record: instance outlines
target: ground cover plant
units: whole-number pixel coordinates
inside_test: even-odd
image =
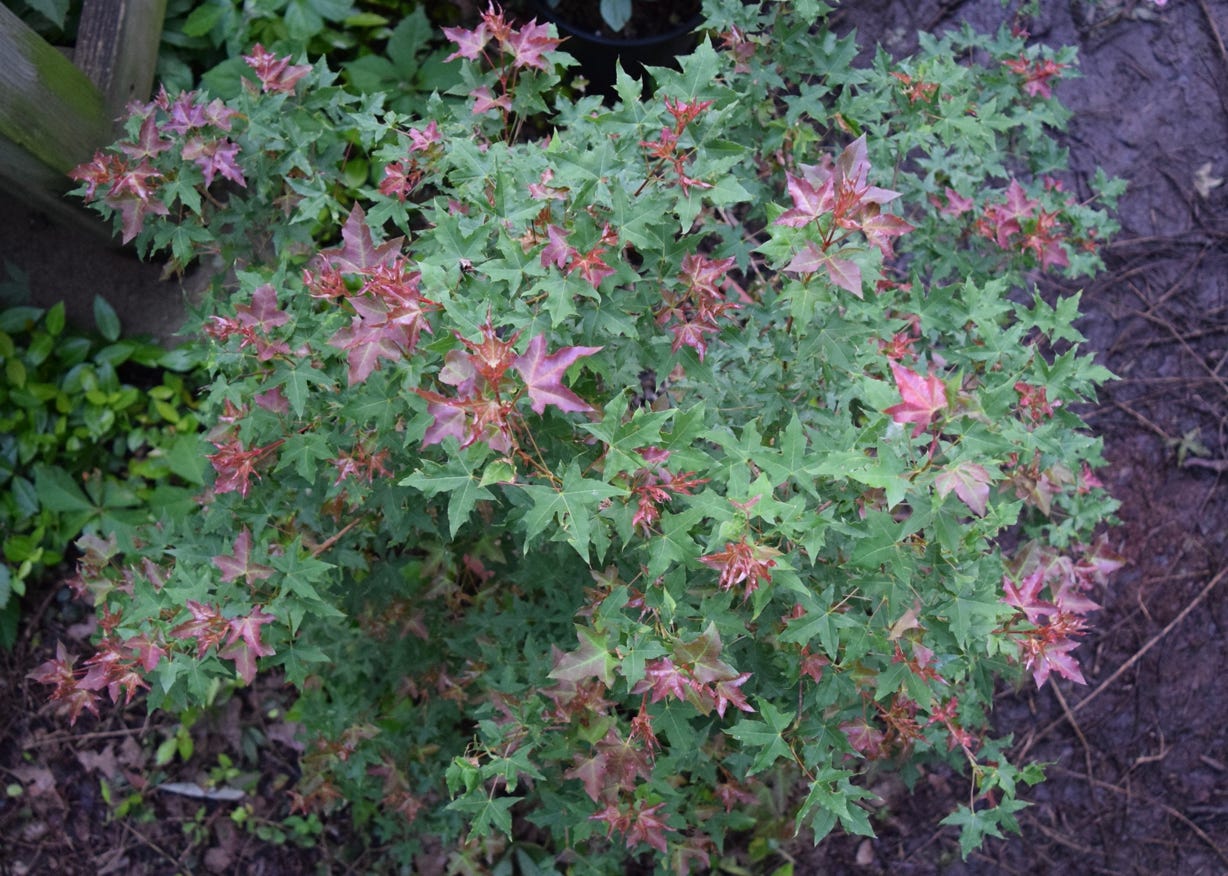
[[[96,297],[93,309],[101,332],[92,335],[68,325],[62,303],[45,310],[21,302],[27,291],[20,275],[6,282],[0,312],[0,406],[0,547],[0,647],[11,648],[17,633],[21,604],[28,584],[64,561],[78,535],[106,536],[131,546],[132,532],[156,518],[155,508],[191,507],[193,495],[203,482],[206,466],[199,457],[192,397],[191,358],[139,339],[121,338],[119,317],[105,300]]]
[[[854,42],[826,30],[823,5],[761,9],[732,4],[709,9],[711,37],[646,99],[625,79],[618,106],[560,96],[554,35],[490,9],[476,30],[451,29],[466,84],[408,117],[338,89],[326,69],[253,49],[250,85],[228,104],[195,93],[160,96],[130,121],[130,139],[78,171],[85,195],[115,215],[123,236],[186,263],[206,252],[234,265],[203,324],[214,344],[208,457],[216,474],[197,514],[164,521],[138,554],[89,556],[83,573],[105,611],[99,665],[117,699],[145,685],[155,707],[184,709],[274,666],[303,691],[295,715],[315,737],[297,793],[303,810],[347,805],[405,856],[430,853],[420,837],[444,837],[477,866],[497,833],[579,872],[644,852],[679,871],[710,861],[731,832],[755,830],[780,800],[799,830],[870,832],[864,776],[888,769],[914,779],[929,761],[962,762],[970,772],[969,803],[953,815],[966,849],[1014,824],[1018,786],[1040,778],[1035,765],[1011,765],[982,730],[995,676],[1081,677],[1073,651],[1114,557],[1093,530],[1112,510],[1093,473],[1100,449],[1070,409],[1108,375],[1077,350],[1077,296],[1049,303],[1028,291],[1037,270],[1093,271],[1096,243],[1113,229],[1099,204],[1074,202],[1053,179],[1065,160],[1047,132],[1066,121],[1048,86],[1074,59],[1027,46],[1022,35],[961,33],[927,41],[918,57],[853,69]],[[38,671],[72,710],[99,707],[66,655]],[[378,187],[345,174],[355,159],[384,169]]]

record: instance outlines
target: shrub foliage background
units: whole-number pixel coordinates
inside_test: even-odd
[[[932,761],[961,763],[971,774],[968,804],[952,815],[966,850],[1014,825],[1018,788],[1041,778],[1036,765],[1012,765],[983,730],[996,677],[1082,678],[1073,651],[1115,557],[1093,530],[1113,509],[1094,476],[1100,449],[1074,411],[1109,374],[1078,352],[1077,296],[1048,302],[1028,290],[1037,271],[1092,272],[1117,186],[1101,178],[1078,196],[1059,182],[1066,157],[1049,136],[1066,118],[1050,87],[1075,61],[1008,32],[927,38],[918,57],[855,67],[856,41],[829,31],[825,4],[711,2],[706,37],[678,70],[658,70],[652,98],[624,78],[614,107],[559,87],[568,61],[549,26],[511,23],[492,7],[475,30],[449,29],[463,84],[407,113],[341,89],[328,70],[253,48],[243,89],[226,103],[192,91],[136,108],[126,140],[77,171],[82,189],[140,247],[226,266],[202,315],[213,377],[202,411],[212,427],[201,447],[216,475],[193,514],[168,515],[136,551],[91,549],[81,571],[104,617],[99,652],[77,671],[67,654],[37,672],[75,715],[146,686],[153,707],[183,710],[276,667],[302,694],[294,713],[310,740],[295,801],[305,811],[348,807],[408,858],[437,836],[474,861],[491,852],[487,834],[533,839],[575,872],[600,872],[642,851],[679,872],[711,861],[731,831],[764,828],[778,799],[800,831],[871,833],[866,772],[898,769],[911,781]]]

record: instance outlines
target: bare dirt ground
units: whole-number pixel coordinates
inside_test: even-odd
[[[1082,329],[1103,363],[1119,376],[1085,417],[1104,440],[1109,466],[1100,476],[1122,504],[1112,541],[1130,562],[1104,594],[1096,628],[1079,652],[1089,684],[1050,683],[1042,690],[1003,691],[996,709],[997,732],[1015,736],[1014,754],[1051,762],[1048,781],[1023,795],[1035,804],[1020,815],[1023,837],[993,842],[961,863],[954,831],[934,826],[968,792],[962,780],[939,775],[891,807],[875,840],[836,837],[814,850],[792,847],[797,873],[938,874],[1172,874],[1204,876],[1228,873],[1228,484],[1228,184],[1228,39],[1228,0],[1171,0],[1161,9],[1148,2],[1042,0],[1038,17],[1020,21],[1040,42],[1079,45],[1083,77],[1062,81],[1057,93],[1075,114],[1065,140],[1071,152],[1071,189],[1084,194],[1097,166],[1130,182],[1120,210],[1121,231],[1105,250],[1108,271],[1084,289]],[[220,768],[218,754],[228,753],[238,770],[259,772],[257,790],[248,800],[257,816],[274,821],[286,815],[295,754],[276,704],[289,697],[273,687],[255,691],[194,728],[192,757],[154,768],[152,753],[177,727],[146,722],[140,704],[101,720],[83,719],[72,734],[52,717],[40,688],[25,677],[79,621],[53,587],[33,596],[22,638],[12,653],[0,653],[0,786],[0,873],[295,873],[343,870],[329,849],[340,837],[323,838],[311,851],[272,845],[232,822],[233,806],[126,787],[149,769],[162,780],[195,781]],[[1013,14],[996,0],[896,2],[847,3],[841,27],[858,26],[863,46],[879,40],[896,55],[909,51],[918,30],[939,30],[965,22],[990,30]],[[62,229],[33,218],[7,223],[0,238],[0,256],[25,261],[27,272],[51,269],[75,257]],[[109,819],[100,779],[130,795],[136,818]],[[130,288],[140,268],[121,260],[87,282]]]

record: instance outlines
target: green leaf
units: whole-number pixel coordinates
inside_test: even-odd
[[[71,0],[25,0],[28,6],[42,14],[58,29],[63,30],[65,26]]]
[[[113,343],[119,339],[121,332],[121,326],[119,318],[116,312],[110,304],[100,296],[95,295],[93,306],[93,313],[96,326],[100,334],[108,341]]]
[[[446,808],[451,811],[465,813],[470,819],[469,829],[472,835],[479,837],[488,835],[492,830],[496,830],[510,837],[512,828],[510,808],[523,798],[518,796],[505,796],[491,797],[479,791],[452,801]]]
[[[526,485],[522,487],[532,501],[532,506],[525,516],[526,533],[525,548],[527,552],[532,541],[552,524],[557,524],[559,528],[551,536],[552,540],[565,540],[587,562],[593,538],[592,524],[603,525],[595,519],[598,507],[604,500],[628,495],[628,491],[597,480],[583,478],[577,464],[573,461],[565,470],[560,487],[534,485]]]
[[[837,820],[846,831],[858,835],[871,837],[875,835],[869,821],[868,813],[860,807],[851,804],[856,800],[873,798],[872,793],[851,783],[852,772],[827,766],[815,773],[810,792],[798,811],[795,833],[799,832],[803,824],[808,821],[813,832],[816,845],[835,825]]]
[[[764,720],[743,718],[725,732],[739,740],[748,751],[758,750],[747,774],[758,773],[770,766],[778,759],[794,760],[795,756],[782,736],[794,719],[794,713],[778,709],[771,702],[757,697],[758,712]]]
[[[202,37],[209,33],[220,20],[223,12],[223,7],[217,3],[208,3],[194,8],[180,27],[185,35],[193,37]]]
[[[96,512],[94,503],[89,500],[76,480],[65,470],[56,466],[38,465],[35,469],[35,488],[41,505],[48,510],[63,513],[79,512],[91,515]]]
[[[449,533],[453,538],[468,519],[477,501],[495,499],[494,495],[482,483],[484,475],[477,470],[485,458],[485,448],[479,445],[475,445],[463,452],[452,455],[444,465],[426,459],[419,469],[399,482],[401,486],[412,486],[428,496],[434,496],[443,493],[449,494],[448,506]]]
[[[608,688],[612,686],[614,680],[613,671],[617,662],[609,650],[607,636],[587,627],[577,625],[575,628],[580,647],[575,651],[560,655],[555,666],[548,674],[550,678],[563,681],[579,682],[595,676]]]

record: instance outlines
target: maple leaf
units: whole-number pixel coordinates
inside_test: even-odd
[[[75,657],[68,654],[62,642],[57,640],[56,657],[45,661],[28,674],[27,678],[42,684],[53,685],[52,700],[62,703],[70,718],[70,724],[74,725],[81,712],[87,710],[98,716],[96,697],[91,691],[79,687],[74,669]]]
[[[569,274],[579,271],[584,278],[596,289],[604,279],[617,273],[601,257],[607,250],[602,247],[595,247],[587,253],[575,256],[568,268]]]
[[[377,246],[374,241],[362,207],[356,202],[341,230],[342,245],[320,251],[311,262],[315,267],[330,266],[343,273],[362,274],[381,265],[391,265],[399,255],[404,238],[397,237]]]
[[[861,221],[860,227],[870,244],[878,248],[885,259],[893,258],[892,238],[900,236],[916,228],[902,218],[893,214],[883,213],[875,209]]]
[[[576,651],[564,653],[556,651],[554,658],[554,665],[548,676],[556,680],[577,682],[596,676],[607,688],[613,684],[613,670],[616,662],[602,636],[595,631],[585,627],[577,626],[576,631],[580,647]]]
[[[989,492],[989,486],[992,480],[990,473],[982,466],[975,463],[962,462],[944,469],[935,479],[935,487],[940,497],[946,497],[952,490],[977,516],[985,516]]]
[[[478,60],[482,57],[483,51],[491,36],[484,20],[471,30],[459,27],[446,27],[442,29],[446,38],[457,45],[458,49],[445,58],[445,63],[460,58],[472,60]]]
[[[719,585],[722,590],[728,590],[738,583],[746,582],[743,595],[744,600],[749,598],[760,586],[760,582],[770,583],[771,577],[770,569],[776,565],[774,558],[780,555],[776,549],[767,546],[748,543],[744,536],[740,543],[728,542],[723,551],[700,557],[700,562],[720,572]]]
[[[650,701],[655,703],[672,696],[680,700],[685,700],[694,683],[692,679],[687,675],[668,657],[661,657],[646,661],[644,677],[631,689],[633,694],[651,693]]]
[[[793,200],[794,206],[780,215],[774,224],[792,227],[803,227],[831,210],[835,204],[834,183],[833,177],[829,174],[825,178],[813,183],[806,178],[786,173],[788,192]],[[803,167],[803,173],[808,168]]]
[[[240,147],[227,138],[217,139],[208,139],[193,137],[182,146],[182,157],[197,164],[201,169],[204,175],[206,187],[211,186],[216,172],[224,177],[241,186],[246,188],[246,181],[242,170],[235,161]]]
[[[510,32],[507,45],[513,56],[513,66],[519,68],[534,68],[550,73],[551,67],[543,56],[544,53],[557,49],[561,43],[560,39],[549,35],[549,26],[539,23],[534,19],[517,30]]]
[[[974,209],[975,203],[972,198],[966,198],[962,196],[952,188],[946,187],[944,192],[948,202],[945,206],[933,195],[930,200],[936,206],[940,207],[939,214],[955,218]]]
[[[275,650],[261,642],[261,626],[278,620],[275,616],[256,607],[246,615],[230,619],[228,626],[228,637],[225,647],[219,652],[219,656],[234,661],[239,675],[246,684],[251,684],[256,674],[256,657],[275,655]]]
[[[244,450],[238,437],[231,437],[228,441],[221,443],[213,442],[219,452],[206,456],[218,474],[213,488],[216,493],[222,493],[236,491],[245,499],[250,489],[250,479],[254,476],[260,479],[255,467],[269,454],[284,443],[284,439],[279,439],[265,446]]]
[[[222,581],[228,583],[243,577],[249,584],[272,577],[273,569],[264,565],[251,563],[249,559],[251,544],[251,533],[249,527],[244,527],[235,539],[232,554],[212,557],[214,565],[222,572]]]
[[[296,83],[311,71],[311,65],[289,65],[290,56],[279,57],[265,50],[258,42],[253,48],[251,55],[243,55],[243,60],[255,71],[264,92],[293,93]]]
[[[566,232],[557,225],[551,224],[547,226],[548,242],[541,252],[540,259],[543,267],[553,265],[560,269],[565,269],[573,257],[579,255],[578,251],[567,243]]]
[[[646,806],[637,812],[630,826],[625,833],[627,846],[631,850],[638,842],[644,842],[664,856],[669,852],[665,832],[669,828],[665,821],[658,814],[666,804],[662,802],[651,806]]]
[[[192,619],[178,625],[171,630],[170,635],[175,638],[195,638],[197,642],[197,659],[201,658],[208,649],[220,643],[227,633],[229,624],[217,608],[190,599],[185,602],[185,607],[191,615]]]
[[[1023,577],[1018,586],[1005,576],[1002,583],[1004,595],[1001,601],[1024,613],[1030,623],[1039,624],[1045,618],[1057,612],[1057,607],[1052,603],[1039,598],[1044,586],[1044,569],[1038,569]]]
[[[576,766],[564,773],[564,778],[577,778],[584,784],[586,793],[595,802],[617,798],[619,790],[630,791],[634,789],[637,779],[650,777],[651,767],[645,752],[638,748],[628,739],[623,739],[615,728],[611,727],[603,738],[596,743],[594,754],[587,758],[576,754]]]
[[[850,260],[837,258],[829,255],[812,242],[807,241],[804,246],[782,270],[802,274],[813,274],[821,268],[825,270],[829,278],[833,284],[848,291],[858,298],[863,298],[861,272],[857,264]]]
[[[154,115],[149,115],[143,121],[136,141],[119,144],[120,151],[136,159],[141,159],[155,156],[171,148],[173,144],[170,140],[161,137],[161,129]]]
[[[543,413],[546,405],[551,404],[563,411],[574,412],[589,412],[593,408],[561,384],[561,380],[568,367],[582,357],[597,353],[604,348],[578,346],[564,347],[551,354],[546,353],[546,338],[544,334],[539,334],[530,340],[528,348],[525,353],[516,357],[512,364],[525,381],[531,401],[531,408],[538,414]]]
[[[236,317],[242,325],[263,330],[284,325],[289,321],[291,315],[279,308],[276,289],[270,284],[265,283],[253,291],[251,304],[246,305],[240,304],[235,307]]]
[[[890,366],[902,399],[902,403],[888,407],[885,411],[897,424],[914,423],[913,438],[918,437],[928,426],[934,414],[947,405],[945,386],[939,378],[932,374],[924,377],[890,360]]]
[[[69,178],[85,184],[84,200],[88,203],[94,199],[98,185],[111,185],[114,181],[126,168],[125,162],[117,155],[106,153],[96,152],[90,161],[77,166],[68,174]]]
[[[114,190],[103,199],[106,204],[121,215],[121,239],[123,243],[130,243],[140,234],[146,217],[150,215],[169,215],[169,210],[165,204],[160,201],[131,196],[114,196]]]

